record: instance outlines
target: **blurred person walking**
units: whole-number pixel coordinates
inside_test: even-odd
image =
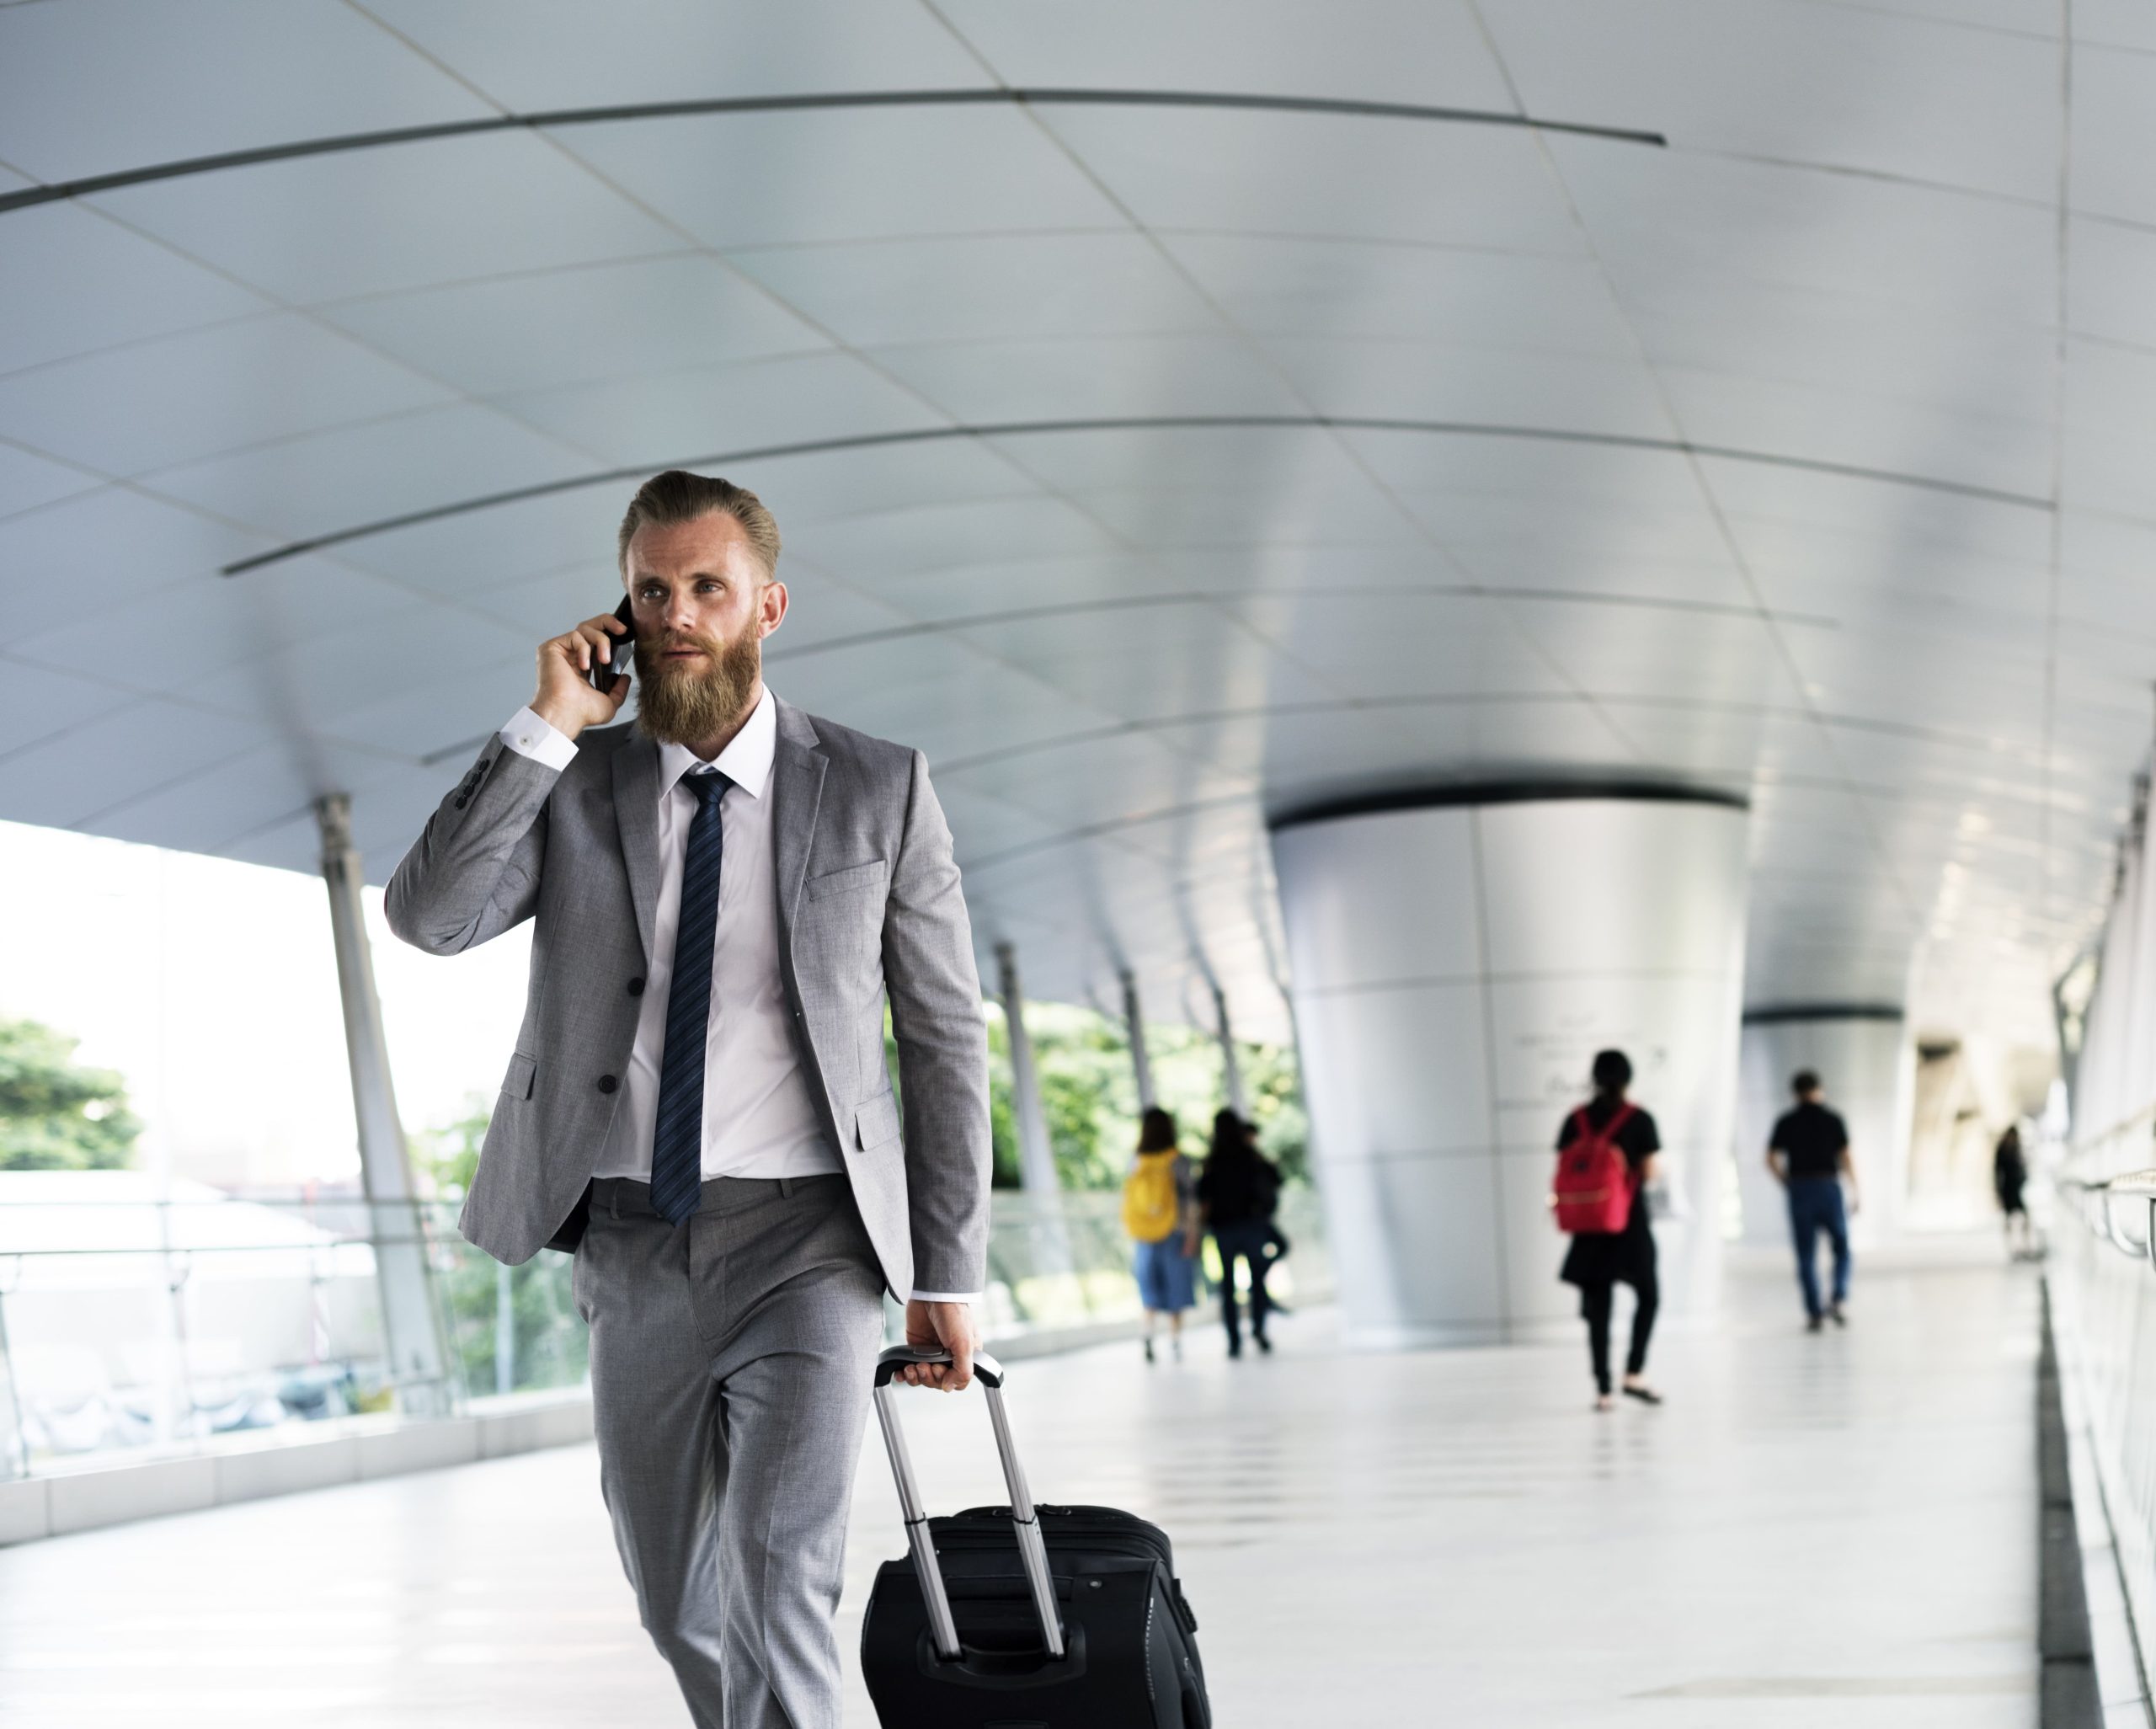
[[[1798,1103],[1775,1123],[1766,1155],[1767,1168],[1785,1188],[1798,1276],[1810,1332],[1820,1331],[1824,1316],[1844,1326],[1852,1264],[1847,1218],[1859,1209],[1856,1180],[1845,1122],[1825,1105],[1820,1076],[1807,1069],[1793,1075],[1790,1087]],[[1817,1237],[1823,1230],[1833,1246],[1833,1265],[1831,1296],[1822,1303],[1816,1263]],[[1845,1211],[1843,1181],[1849,1184]]]
[[[1221,1263],[1220,1299],[1230,1358],[1242,1354],[1236,1266],[1240,1258],[1249,1270],[1251,1335],[1262,1353],[1272,1352],[1266,1326],[1272,1306],[1265,1283],[1273,1257],[1273,1222],[1281,1184],[1278,1168],[1257,1149],[1256,1127],[1230,1108],[1215,1113],[1211,1148],[1195,1185],[1201,1219],[1215,1241]]]
[[[2010,1257],[2016,1259],[2034,1258],[2036,1252],[2031,1225],[2024,1197],[2028,1172],[2018,1124],[2009,1124],[1995,1147],[1993,1175],[1995,1193],[2003,1213],[2005,1235]]]
[[[1155,1362],[1155,1331],[1160,1318],[1166,1317],[1174,1357],[1182,1359],[1184,1315],[1195,1306],[1199,1230],[1193,1163],[1180,1152],[1175,1118],[1165,1109],[1153,1106],[1144,1112],[1134,1162],[1123,1187],[1123,1210],[1125,1226],[1134,1244],[1133,1268],[1143,1307],[1143,1345],[1146,1362]]]
[[[1559,1225],[1574,1234],[1559,1276],[1581,1290],[1581,1312],[1587,1323],[1598,1411],[1614,1406],[1609,1342],[1615,1286],[1621,1282],[1633,1289],[1635,1305],[1621,1392],[1650,1406],[1663,1402],[1643,1374],[1659,1299],[1657,1252],[1645,1191],[1659,1175],[1661,1145],[1653,1117],[1626,1099],[1634,1070],[1624,1052],[1608,1049],[1594,1056],[1591,1073],[1594,1097],[1566,1118],[1556,1140],[1560,1165],[1555,1197]]]

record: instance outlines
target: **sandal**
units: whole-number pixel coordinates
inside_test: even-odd
[[[1664,1402],[1662,1395],[1648,1386],[1626,1384],[1620,1390],[1625,1396],[1638,1400],[1651,1406],[1659,1406]]]

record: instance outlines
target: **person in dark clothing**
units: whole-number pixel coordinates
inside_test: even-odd
[[[1262,1353],[1273,1350],[1266,1326],[1271,1307],[1265,1281],[1270,1263],[1269,1241],[1280,1183],[1278,1169],[1257,1149],[1255,1128],[1230,1108],[1216,1113],[1210,1150],[1198,1179],[1197,1193],[1202,1220],[1214,1236],[1221,1259],[1221,1304],[1230,1357],[1241,1356],[1241,1342],[1235,1262],[1240,1257],[1249,1268],[1251,1334]]]
[[[1766,1155],[1767,1168],[1785,1188],[1800,1283],[1811,1331],[1820,1331],[1824,1316],[1844,1326],[1852,1262],[1846,1218],[1858,1209],[1859,1200],[1846,1125],[1839,1115],[1825,1107],[1819,1075],[1806,1069],[1792,1076],[1791,1087],[1798,1104],[1774,1123]],[[1831,1300],[1822,1305],[1816,1264],[1817,1239],[1822,1230],[1829,1238],[1834,1256]],[[1843,1181],[1848,1183],[1848,1208],[1844,1211]]]
[[[2031,1219],[2024,1199],[2028,1170],[2017,1125],[2009,1125],[1995,1148],[1993,1177],[1996,1194],[2003,1212],[2009,1254],[2017,1258],[2028,1258],[2035,1254]],[[2019,1246],[2015,1244],[2017,1220],[2019,1227]]]
[[[1614,1405],[1610,1360],[1610,1333],[1615,1284],[1626,1283],[1636,1293],[1630,1344],[1621,1390],[1624,1395],[1648,1404],[1661,1404],[1662,1397],[1644,1379],[1645,1364],[1659,1299],[1656,1246],[1651,1226],[1645,1186],[1658,1174],[1660,1141],[1653,1118],[1646,1111],[1629,1105],[1625,1095],[1634,1071],[1622,1051],[1605,1050],[1598,1054],[1591,1068],[1595,1095],[1586,1105],[1568,1114],[1556,1140],[1561,1151],[1589,1128],[1599,1133],[1623,1113],[1614,1139],[1631,1171],[1633,1192],[1625,1227],[1620,1232],[1577,1234],[1573,1237],[1560,1278],[1579,1289],[1598,1392],[1595,1409],[1607,1411]]]

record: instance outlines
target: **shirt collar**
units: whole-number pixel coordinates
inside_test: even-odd
[[[766,686],[747,720],[711,765],[727,775],[734,785],[750,796],[760,799],[766,790],[776,753],[776,712],[774,697]],[[664,801],[684,776],[705,764],[703,760],[681,744],[666,743],[659,746],[659,798]]]

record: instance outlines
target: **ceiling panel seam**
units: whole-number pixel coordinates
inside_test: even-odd
[[[1507,127],[1558,132],[1636,146],[1662,147],[1667,141],[1651,131],[1487,110],[1256,93],[1001,86],[991,88],[811,93],[608,105],[519,113],[504,108],[495,116],[297,141],[143,165],[130,169],[34,185],[0,195],[0,213],[156,181],[312,157],[520,130],[543,132],[584,125],[648,121],[738,114],[764,114],[850,109],[979,105],[1184,107]],[[489,103],[495,99],[461,77],[459,81]]]
[[[1077,147],[1035,110],[1027,111],[1034,125],[1116,205],[1165,265],[1182,279],[1252,359],[1270,373],[1280,387],[1315,415],[1318,406],[1266,343],[1242,326],[1179,254],[1130,208]],[[1476,585],[1476,578],[1353,442],[1331,428],[1330,441],[1436,558],[1469,583]],[[1574,684],[1568,671],[1510,604],[1499,597],[1495,608],[1517,637],[1561,682]],[[1279,657],[1329,688],[1338,686],[1319,670],[1290,653],[1277,633],[1245,625]],[[1636,756],[1643,754],[1602,709],[1574,685],[1576,696],[1617,742]],[[1001,77],[986,56],[969,41],[969,49],[992,76]],[[1514,90],[1514,119],[1524,119],[1526,111]],[[930,10],[942,17],[931,0],[921,0]],[[1399,742],[1412,745],[1418,742],[1401,734]]]
[[[837,330],[740,265],[724,249],[705,243],[699,236],[630,190],[611,175],[552,135],[541,133],[552,147],[609,190],[684,239],[758,296],[786,312],[830,343],[835,353],[846,355],[943,424],[921,430],[948,433],[958,418],[924,390],[890,369],[883,360],[844,338]],[[1114,545],[1129,547],[1127,540],[1087,507],[1030,470],[1010,453],[991,446],[976,443],[987,456],[1042,494],[1059,500],[1088,521]],[[962,643],[965,652],[1043,688],[1058,689],[1037,673],[1005,660],[973,643]],[[750,460],[744,455],[694,458],[670,467],[706,467]],[[834,585],[865,598],[878,599],[845,579],[831,576]],[[611,477],[620,480],[639,479],[656,470],[648,464]]]
[[[1767,614],[1765,595],[1695,449],[1684,456],[1697,489],[1739,578],[1759,612],[1763,628],[1801,703],[1809,711],[1814,708],[1802,670],[1785,635]],[[1557,187],[1591,258],[1601,271],[1612,302],[1631,334],[1640,361],[1657,394],[1669,424],[1681,434],[1686,424],[1613,275],[1559,162],[1540,137],[1535,144],[1554,184]],[[1852,790],[1847,794],[1876,862],[1913,918],[1918,902],[1903,881],[1893,856],[1869,808]],[[1499,70],[1518,101],[1520,95],[1512,70],[1481,13],[1479,0],[1466,0],[1488,42]],[[1832,733],[1814,715],[1815,725],[1838,774],[1848,778]]]
[[[716,247],[634,192],[600,166],[555,136],[542,119],[533,118],[534,132],[565,160],[651,221],[679,237],[691,254],[707,258],[752,295],[786,312],[830,345],[833,351],[848,357],[947,425],[957,418],[923,392],[760,278],[743,269],[724,249]],[[990,457],[1043,491],[1052,491],[1005,452],[990,449]],[[452,71],[458,81],[508,115],[511,110],[477,83]],[[854,584],[826,571],[824,575],[835,588],[866,599],[876,599]],[[627,113],[602,109],[577,110],[579,119],[624,118]],[[1006,670],[1031,683],[1046,683],[1023,668],[1008,664]],[[1002,663],[973,643],[958,645],[991,664]],[[618,476],[621,480],[640,479],[657,470],[648,465]],[[1097,521],[1095,526],[1118,544],[1123,542],[1107,523]],[[660,109],[686,113],[694,105],[660,104]],[[750,111],[761,99],[742,99],[743,111]],[[382,28],[402,41],[403,35],[376,19]],[[345,0],[365,16],[372,17],[357,0]],[[798,106],[793,99],[771,99],[783,104]],[[702,467],[705,461],[668,466]],[[859,106],[862,104],[832,102],[831,106]]]
[[[2060,0],[2064,26],[2059,45],[2058,171],[2055,226],[2053,419],[2051,486],[2054,504],[2063,504],[2064,495],[2065,410],[2068,375],[2072,219],[2073,63],[2073,0]],[[2036,909],[2039,923],[2049,922],[2052,900],[2052,812],[2057,708],[2057,675],[2063,577],[2063,511],[2055,508],[2049,520],[2041,729],[2041,787]]]
[[[1214,608],[1255,599],[1321,596],[1326,598],[1440,598],[1487,601],[1496,590],[1464,584],[1396,583],[1330,585],[1257,584],[1249,588],[1170,591],[944,616],[824,639],[796,648],[775,650],[767,659],[796,659],[875,643],[1045,618],[1093,615],[1134,609],[1202,606]],[[1688,598],[1520,587],[1502,591],[1524,600],[1751,619],[1760,616],[1753,608]],[[1820,615],[1776,612],[1789,623],[1828,630],[1839,629],[1839,621]]]
[[[1281,716],[1379,709],[1536,704],[1559,707],[1576,701],[1569,693],[1546,691],[1408,694],[1343,698],[1337,704],[1303,703],[1265,705],[1157,717],[1123,723],[1108,731],[1081,733],[1001,748],[970,757],[946,759],[936,765],[942,773],[956,773],[987,764],[1080,744],[1122,734]],[[1620,706],[1667,710],[1690,714],[1742,716],[1766,720],[1823,721],[1828,726],[1895,737],[1992,755],[2011,753],[2011,748],[1995,740],[1908,723],[1814,712],[1778,705],[1726,702],[1705,699],[1604,694],[1604,700]],[[1776,774],[1774,784],[1809,784],[1805,776]],[[1817,785],[1848,786],[1847,782],[1819,781]]]
[[[1163,266],[1179,280],[1217,323],[1264,365],[1270,361],[1235,325],[1216,300],[1083,157],[1028,104],[1021,104],[1021,111],[1037,133],[1086,180]],[[1315,684],[1331,689],[1331,680],[1317,667],[1291,653],[1251,622],[1216,608],[1224,635],[1239,633],[1248,637]],[[921,6],[1001,90],[1011,88],[990,56],[960,29],[932,0],[920,0]],[[1118,545],[1129,542],[1086,502],[1071,495],[1059,483],[1015,452],[1006,452],[1009,459],[1102,527]],[[1165,747],[1215,772],[1228,771],[1209,756],[1167,743]],[[1300,401],[1290,382],[1281,377],[1279,382]],[[1103,931],[1102,937],[1112,944],[1118,941],[1113,931]],[[1210,967],[1201,955],[1194,957],[1201,967]]]
[[[605,461],[602,452],[581,446],[554,430],[524,417],[503,403],[479,398],[408,359],[383,350],[371,340],[323,316],[317,306],[290,298],[212,261],[104,206],[87,204],[83,208],[103,221],[264,302],[263,318],[286,313],[310,324],[333,341],[350,344],[376,357],[384,364],[446,392],[453,402],[499,416],[542,441],[591,461]],[[194,327],[189,330],[164,333],[149,340],[169,340],[206,327]],[[340,430],[341,423],[296,437],[318,436]],[[249,525],[253,532],[264,532],[259,525]]]
[[[1835,478],[1907,487],[2036,511],[2052,510],[2051,499],[1942,478],[1690,440],[1545,427],[1310,414],[1306,415],[1220,414],[1096,417],[1060,420],[969,424],[855,435],[679,456],[669,466],[693,467],[777,459],[949,440],[979,440],[1114,430],[1296,428],[1396,432],[1600,446],[1786,468]],[[490,493],[309,536],[221,567],[224,575],[235,576],[308,552],[433,520],[648,475],[655,469],[643,462]],[[1022,470],[1037,485],[1038,477]]]

